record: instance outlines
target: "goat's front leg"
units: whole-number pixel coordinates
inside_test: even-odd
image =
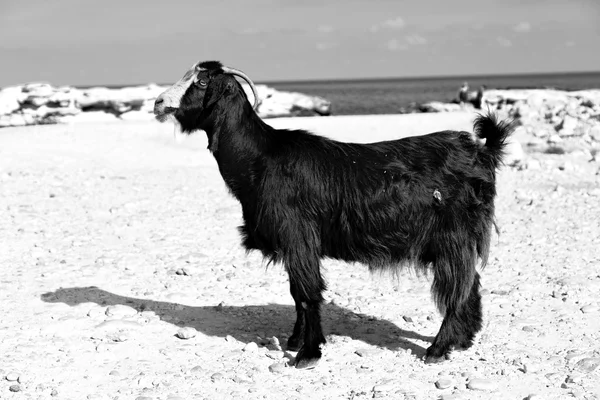
[[[288,346],[296,344],[298,346],[303,342],[297,354],[295,364],[296,368],[301,369],[314,368],[321,357],[321,351],[320,346],[326,342],[321,326],[320,307],[323,300],[322,293],[326,287],[320,272],[320,261],[317,256],[310,257],[310,251],[305,253],[294,251],[293,253],[298,256],[302,254],[301,259],[293,256],[287,258],[285,265],[289,276],[291,292],[296,303],[297,315],[298,319],[295,325],[293,334],[288,342]]]

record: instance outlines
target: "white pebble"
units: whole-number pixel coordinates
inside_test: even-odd
[[[258,351],[258,345],[254,342],[250,342],[244,346],[243,351],[246,352],[254,352]]]
[[[451,379],[443,378],[436,381],[435,385],[438,389],[442,389],[442,390],[452,386],[453,383]]]
[[[285,363],[274,363],[269,366],[269,371],[273,373],[283,373],[286,367]]]
[[[595,358],[589,357],[588,358],[584,358],[580,360],[577,362],[575,367],[579,370],[586,373],[591,373],[598,369],[600,369],[600,357]]]
[[[182,328],[177,331],[176,335],[178,338],[187,340],[188,339],[194,338],[197,334],[198,333],[196,329],[189,327],[184,327],[186,328]]]
[[[115,306],[111,306],[107,307],[106,312],[105,312],[107,316],[117,318],[121,318],[133,316],[137,314],[137,310],[131,307],[123,305],[113,305]]]
[[[494,391],[497,389],[497,385],[495,382],[488,380],[479,378],[475,378],[470,380],[467,386],[468,388],[472,390],[490,391]]]
[[[5,378],[7,381],[12,382],[17,381],[19,378],[19,374],[18,374],[14,372],[11,372],[7,374]]]
[[[271,345],[275,345],[276,346],[280,345],[280,343],[277,337],[274,336],[270,338],[269,341]]]

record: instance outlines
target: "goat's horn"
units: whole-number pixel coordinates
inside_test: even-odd
[[[259,99],[257,90],[255,86],[248,76],[246,74],[239,70],[232,68],[224,66],[221,68],[223,72],[241,77],[243,79],[249,84],[254,96],[254,103],[253,108],[256,110],[259,104]]]

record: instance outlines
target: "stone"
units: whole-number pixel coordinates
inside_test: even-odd
[[[258,347],[257,343],[253,342],[250,342],[246,344],[243,349],[244,352],[256,352],[258,351]]]
[[[5,377],[5,378],[7,381],[12,382],[18,381],[19,377],[20,377],[18,373],[13,372],[9,372]]]
[[[441,390],[446,389],[452,386],[453,385],[453,381],[450,379],[446,378],[442,378],[435,382],[435,384],[436,388],[441,389]]]
[[[273,363],[275,364],[271,364],[268,368],[271,373],[277,373],[275,374],[283,373],[285,370],[287,368],[285,363]]]
[[[9,87],[0,90],[0,115],[6,115],[11,114],[16,111],[20,109],[22,98],[22,88],[17,86]]]
[[[153,111],[154,101],[167,87],[153,84],[115,89],[96,87],[81,90],[71,87],[54,87],[46,83],[30,83],[20,86],[8,87],[0,90],[0,127],[55,123],[82,122],[129,121],[149,121],[154,119]],[[264,118],[273,117],[309,115],[331,115],[331,102],[321,97],[299,93],[279,91],[264,85],[256,85],[260,102],[258,110],[259,115]],[[248,85],[243,84],[244,89],[252,99],[252,95]]]
[[[497,390],[497,383],[490,380],[483,379],[479,378],[473,378],[468,382],[467,387],[467,388],[471,390],[488,391],[493,391]]]
[[[181,339],[187,340],[196,337],[196,336],[198,332],[197,330],[191,327],[185,327],[178,330],[175,336]]]
[[[578,119],[569,115],[565,115],[563,119],[555,128],[560,136],[561,138],[573,136],[580,134],[578,131],[579,121]]]
[[[117,318],[121,318],[130,317],[136,315],[138,311],[131,307],[123,305],[117,304],[119,305],[110,306],[106,308],[105,314],[109,317]]]
[[[449,112],[462,111],[463,109],[459,104],[439,102],[440,101],[433,101],[421,105],[419,108],[419,111],[424,112]]]
[[[599,369],[600,365],[600,357],[588,357],[580,360],[575,364],[575,368],[580,371],[586,373],[591,373]]]
[[[595,141],[596,142],[600,142],[600,123],[596,123],[589,129],[588,134],[591,140]]]
[[[12,392],[20,392],[22,390],[20,385],[16,384],[9,386],[9,390]]]
[[[211,379],[213,382],[218,381],[225,379],[225,375],[223,373],[217,372],[218,373],[214,373],[211,375]]]
[[[373,357],[380,354],[381,350],[380,349],[372,348],[363,348],[355,350],[355,354],[359,355],[361,357]]]

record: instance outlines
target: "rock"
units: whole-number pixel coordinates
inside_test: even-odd
[[[584,358],[580,360],[575,364],[575,368],[580,371],[586,373],[591,373],[599,369],[600,365],[600,357],[594,357],[596,358],[587,357],[589,358]]]
[[[555,128],[561,138],[579,135],[580,133],[577,129],[579,125],[579,120],[569,115],[566,115],[559,124],[556,125]]]
[[[526,165],[527,169],[532,170],[540,170],[541,168],[541,164],[539,160],[535,159],[529,159],[528,161],[527,159]]]
[[[434,101],[423,104],[419,107],[419,112],[452,112],[461,111],[465,109],[458,104],[441,102],[437,101]]]
[[[446,378],[442,378],[435,382],[435,384],[436,388],[441,389],[441,390],[446,389],[452,386],[453,385],[453,381],[450,379]]]
[[[274,346],[280,346],[280,343],[278,338],[274,336],[269,339],[269,343]]]
[[[217,372],[218,373],[214,373],[211,375],[211,379],[213,382],[218,381],[225,379],[225,375],[223,373]]]
[[[405,322],[410,323],[414,322],[412,317],[408,316],[404,316],[402,317]]]
[[[16,384],[9,386],[9,390],[12,392],[20,392],[21,390],[21,386],[17,384]]]
[[[153,84],[115,89],[96,87],[85,89],[78,89],[71,87],[54,87],[46,83],[31,83],[21,86],[8,87],[0,90],[0,127],[75,122],[102,122],[123,120],[128,121],[148,121],[154,118],[153,111],[154,99],[168,87]],[[264,85],[257,85],[260,102],[258,113],[262,118],[288,116],[319,115],[331,115],[331,103],[327,100],[317,96],[306,95],[301,93],[277,91]],[[248,85],[242,84],[251,99],[252,95]]]
[[[494,382],[489,380],[478,378],[473,378],[475,379],[471,379],[467,385],[467,388],[471,390],[488,391],[495,391],[497,388],[497,384]]]
[[[259,94],[260,102],[258,110],[259,115],[264,118],[274,117],[291,116],[322,115],[331,115],[331,103],[325,99],[317,96],[310,96],[295,92],[283,92],[274,90],[263,85],[257,85],[257,90]],[[253,98],[248,85],[243,85],[250,98]]]
[[[286,368],[286,364],[284,363],[273,363],[275,364],[271,364],[268,368],[271,373],[278,373],[276,374],[282,373],[284,372]]]
[[[254,342],[249,342],[244,346],[243,351],[251,353],[259,351],[258,350],[258,345]]]
[[[192,274],[189,270],[188,268],[180,268],[175,271],[176,276],[177,275],[184,276],[191,276]]]
[[[355,354],[359,355],[361,357],[372,357],[380,354],[381,350],[374,348],[363,348],[355,350]]]
[[[589,129],[588,134],[591,140],[595,141],[596,142],[600,142],[600,123],[596,123]]]
[[[5,378],[7,381],[12,382],[18,381],[20,375],[14,372],[11,372],[7,374]]]
[[[178,330],[175,336],[181,339],[187,340],[193,338],[197,335],[198,331],[195,329],[191,327],[185,327]]]
[[[391,381],[389,381],[377,385],[373,387],[372,391],[375,393],[384,393],[392,391],[394,388],[394,386]]]
[[[114,320],[109,320],[101,323],[96,326],[95,332],[99,333],[103,333],[118,330],[124,330],[133,329],[137,330],[142,328],[142,325],[134,321],[130,321],[117,319],[112,319]]]
[[[557,144],[562,142],[564,140],[557,134],[552,134],[548,139],[548,143],[551,144]]]
[[[127,306],[118,304],[118,305],[111,306],[107,307],[105,312],[108,317],[117,318],[122,318],[134,316],[138,313],[134,308]]]
[[[0,116],[11,114],[18,110],[19,110],[23,98],[22,93],[22,88],[17,86],[15,87],[8,87],[0,90]]]

